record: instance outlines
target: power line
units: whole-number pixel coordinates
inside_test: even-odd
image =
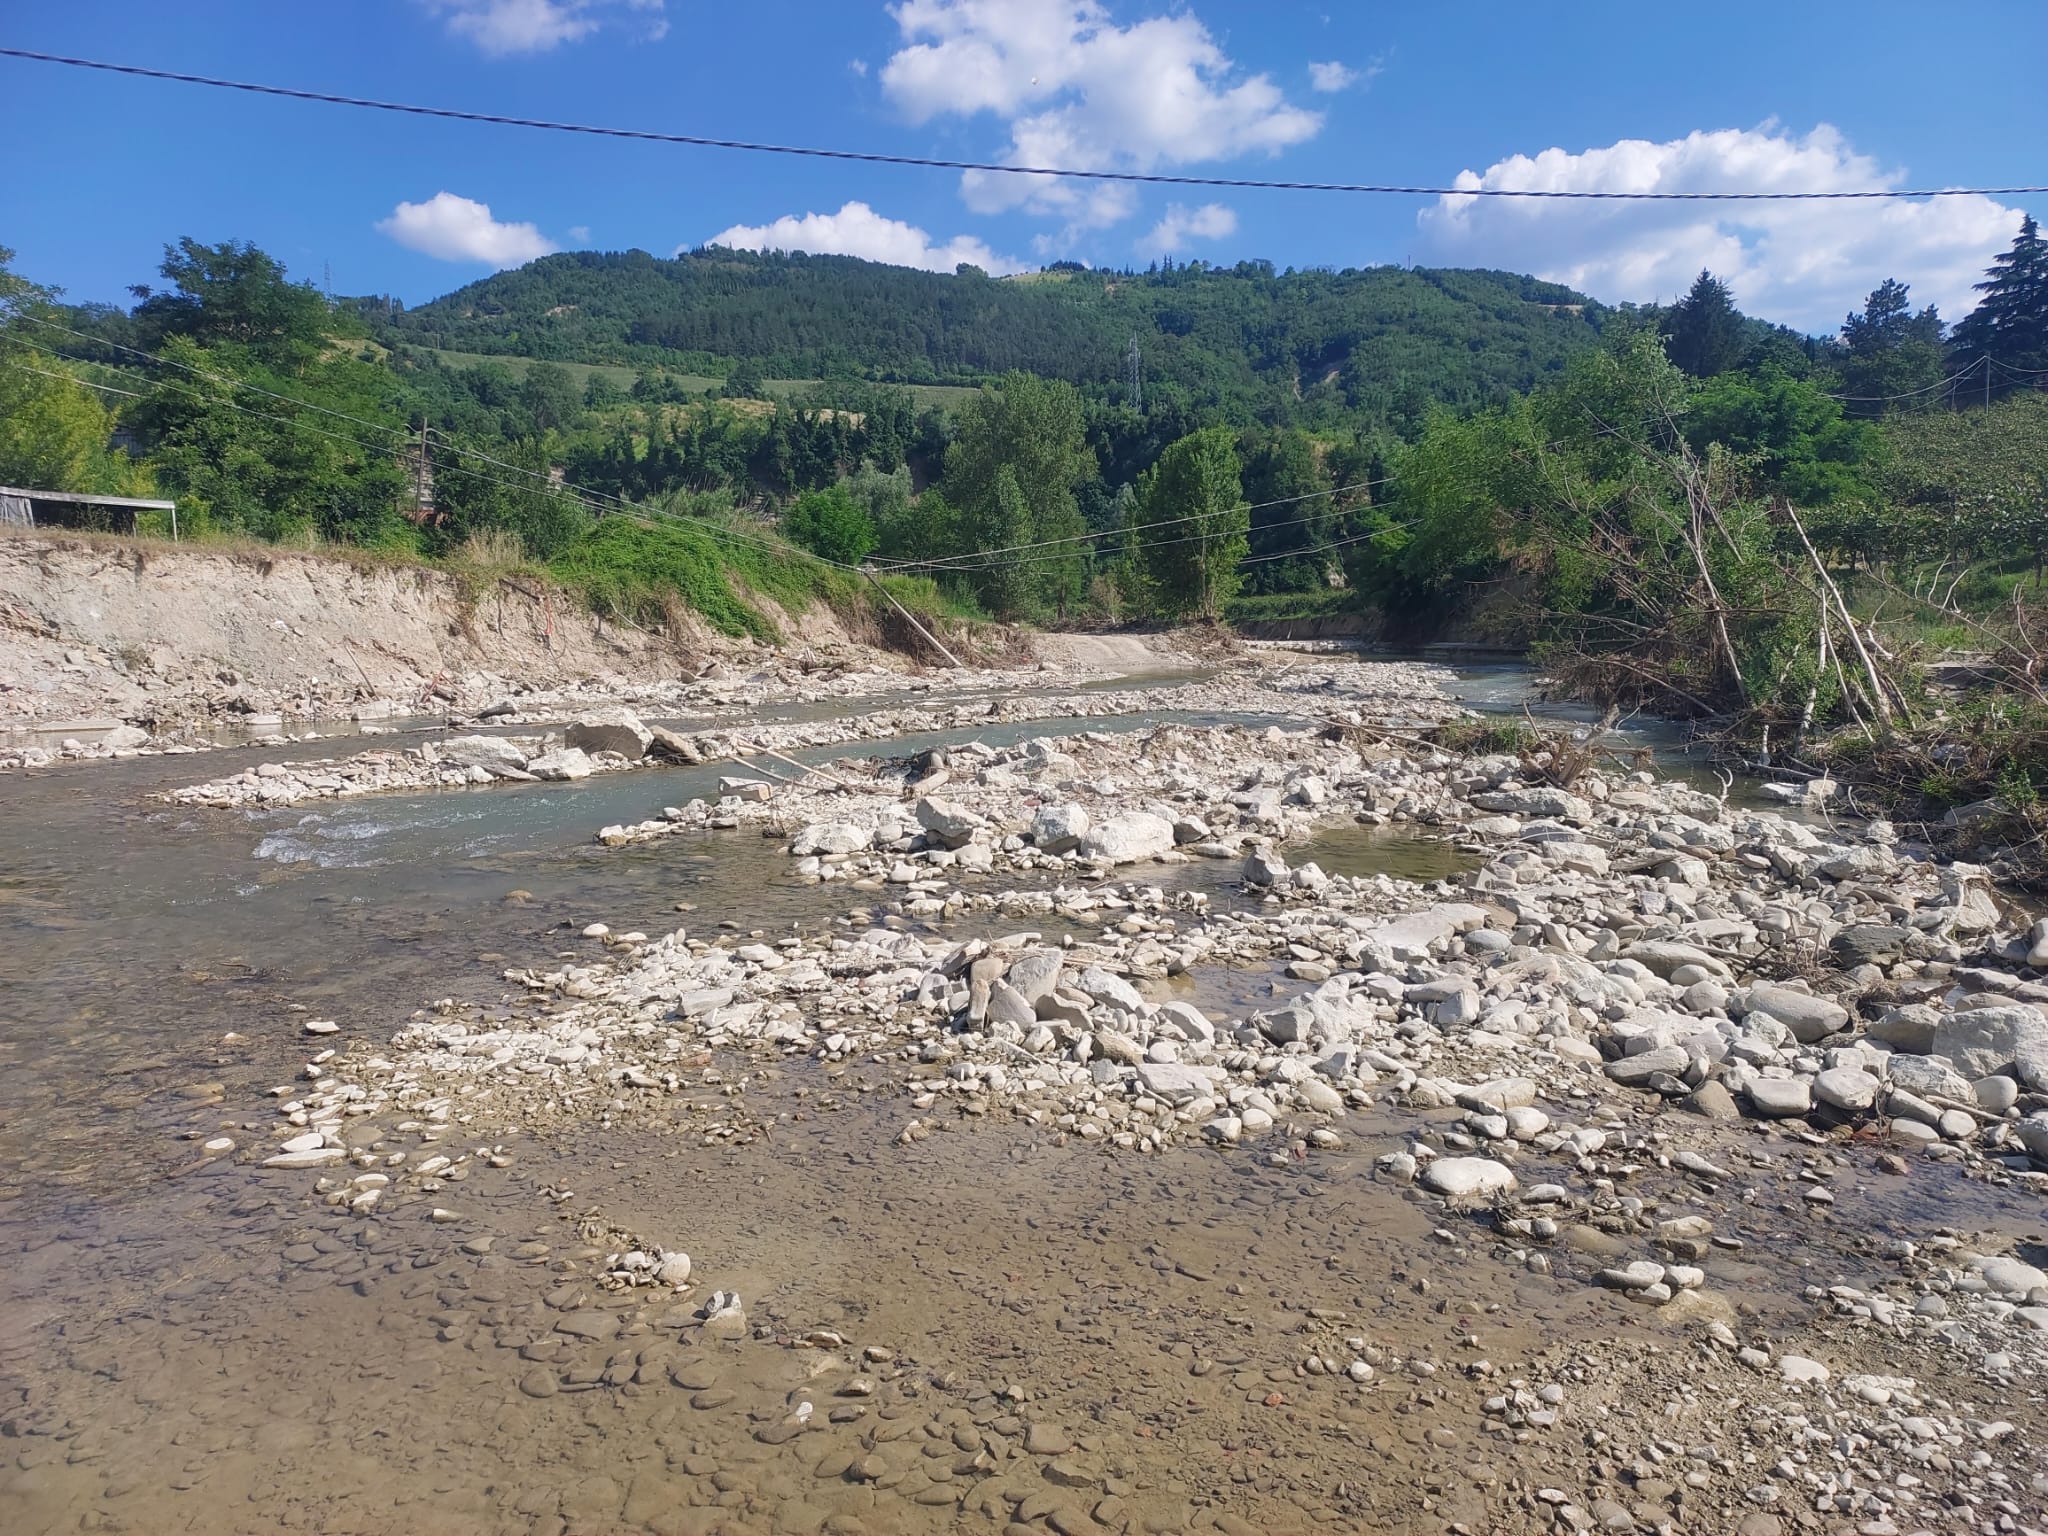
[[[1827,398],[1846,403],[1881,403],[1912,398],[1944,389],[1978,370],[1979,361],[1988,361],[1988,358],[1972,362],[1963,369],[1948,378],[1921,388],[1896,394],[1880,396],[1853,396],[1822,392]]]
[[[947,570],[967,561],[977,561],[997,555],[1081,543],[1190,522],[1208,514],[1197,513],[1140,524],[1003,547],[999,549],[924,560],[887,563],[890,570],[909,568]],[[1386,477],[1264,502],[1243,505],[1235,510],[1253,511],[1310,500],[1329,498],[1390,483],[1394,477]],[[1308,520],[1315,514],[1265,525],[1268,529]]]
[[[1184,187],[1441,197],[1458,196],[1568,201],[1659,201],[1670,202],[1884,200],[1977,196],[2012,196],[2048,193],[2048,186],[1969,187],[1811,191],[1629,191],[1302,182],[1003,164],[814,146],[803,146],[566,122],[388,101],[87,59],[18,48],[0,48],[0,57],[253,94],[422,117],[672,145],[932,169]]]
[[[146,397],[140,392],[125,390],[83,379],[71,374],[36,368],[23,364],[18,364],[22,371],[51,379],[80,385],[114,395],[137,399]]]

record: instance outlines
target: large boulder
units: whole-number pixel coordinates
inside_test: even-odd
[[[1621,951],[1621,958],[1635,961],[1667,981],[1675,970],[1688,966],[1697,967],[1712,976],[1727,980],[1732,974],[1727,965],[1710,952],[1695,945],[1672,941],[1642,940],[1631,943]]]
[[[1651,1087],[1654,1079],[1663,1076],[1678,1077],[1686,1071],[1691,1062],[1690,1054],[1679,1045],[1657,1047],[1607,1063],[1604,1070],[1610,1079],[1624,1086],[1643,1088]]]
[[[1902,1052],[1891,1055],[1886,1062],[1886,1076],[1893,1086],[1923,1098],[1940,1098],[1967,1104],[1974,1101],[1975,1096],[1970,1080],[1964,1078],[1946,1058],[1927,1054],[1908,1054]]]
[[[436,744],[437,753],[443,763],[465,768],[480,767],[494,774],[507,770],[524,771],[527,756],[518,746],[504,739],[482,735],[470,735],[451,738]]]
[[[1845,1112],[1858,1113],[1870,1110],[1875,1104],[1880,1085],[1875,1077],[1857,1067],[1844,1066],[1824,1070],[1817,1075],[1812,1086],[1812,1095],[1821,1103]]]
[[[1421,1177],[1425,1186],[1439,1194],[1451,1197],[1487,1196],[1513,1189],[1517,1182],[1513,1170],[1494,1160],[1477,1157],[1438,1157],[1428,1164]]]
[[[1812,1044],[1846,1028],[1850,1017],[1847,1009],[1831,999],[1772,983],[1759,983],[1749,989],[1747,996],[1748,1011],[1763,1013],[1785,1025],[1801,1044]]]
[[[1053,950],[1035,950],[1017,959],[1010,967],[1005,978],[1010,987],[1035,1007],[1038,1002],[1052,993],[1060,978],[1062,963],[1060,952]]]
[[[1259,849],[1248,856],[1243,867],[1243,880],[1248,885],[1258,887],[1278,887],[1286,884],[1290,871],[1285,859],[1277,850]]]
[[[1078,847],[1091,828],[1091,819],[1085,807],[1077,803],[1042,806],[1035,814],[1030,826],[1031,839],[1042,851],[1055,854],[1068,852]]]
[[[1830,951],[1837,964],[1846,969],[1865,964],[1885,965],[1899,960],[1913,935],[1913,930],[1895,925],[1860,923],[1841,929],[1830,942]]]
[[[791,850],[793,856],[802,857],[817,855],[844,855],[864,850],[870,845],[871,835],[868,829],[844,822],[823,822],[809,825],[800,830],[792,841]]]
[[[552,781],[576,780],[589,777],[594,769],[591,760],[582,750],[572,747],[563,747],[528,760],[525,765],[525,771],[538,779]]]
[[[1954,909],[1952,925],[1957,934],[1971,935],[1991,932],[2001,925],[2002,915],[1992,894],[1990,872],[1982,866],[1959,862],[1939,869],[1938,874],[1943,903]]]
[[[1137,863],[1170,851],[1175,845],[1173,825],[1165,819],[1147,812],[1132,812],[1110,818],[1095,825],[1081,840],[1080,851],[1084,856],[1116,864]]]
[[[703,762],[703,755],[690,737],[665,727],[648,726],[650,739],[649,754],[659,758],[690,765]]]
[[[565,732],[565,745],[590,753],[605,751],[614,752],[630,760],[638,760],[644,756],[654,740],[653,733],[630,711],[621,707],[608,707],[589,712],[568,726]]]
[[[1805,1115],[1812,1109],[1811,1086],[1803,1079],[1751,1078],[1746,1085],[1746,1093],[1756,1114],[1764,1118],[1784,1118]]]
[[[2005,1073],[2010,1070],[2029,1086],[2037,1087],[2048,1078],[2048,1016],[2030,1005],[2015,1003],[2008,1005],[1972,1009],[1948,1015],[1934,1031],[1933,1052],[1951,1059],[1960,1075],[1973,1081]]]
[[[986,820],[976,813],[952,802],[928,795],[917,802],[914,812],[918,823],[933,839],[950,848],[958,848],[969,842],[976,832],[987,825]]]
[[[110,751],[131,751],[147,745],[152,741],[149,731],[133,725],[121,724],[105,732],[97,741],[97,745]]]
[[[1433,945],[1441,943],[1454,935],[1471,931],[1485,925],[1488,913],[1483,908],[1467,903],[1444,903],[1377,924],[1364,930],[1360,936],[1362,947],[1386,951],[1398,958],[1426,957]]]
[[[1890,1046],[1894,1051],[1925,1055],[1932,1052],[1934,1035],[1942,1020],[1940,1011],[1927,1004],[1905,1004],[1888,1009],[1869,1025],[1868,1036],[1873,1041]]]
[[[1142,995],[1124,979],[1100,966],[1090,966],[1083,971],[1074,983],[1078,990],[1097,1003],[1105,1004],[1132,1014],[1142,1014],[1146,1006]]]
[[[1213,1094],[1217,1086],[1215,1070],[1173,1063],[1140,1062],[1136,1069],[1137,1080],[1144,1090],[1167,1103],[1176,1107]]]

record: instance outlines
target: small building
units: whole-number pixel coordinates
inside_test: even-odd
[[[0,527],[50,527],[132,534],[136,531],[138,514],[145,512],[169,513],[172,536],[177,537],[176,503],[172,501],[38,490],[0,486]]]

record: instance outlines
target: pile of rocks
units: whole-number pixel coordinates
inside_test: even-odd
[[[1159,688],[1026,696],[1006,695],[947,705],[913,706],[821,721],[721,725],[680,730],[642,724],[633,712],[617,707],[586,711],[558,735],[515,737],[458,736],[408,749],[376,749],[345,758],[265,766],[168,793],[162,797],[177,803],[233,808],[254,805],[282,807],[306,801],[385,792],[485,786],[528,778],[581,778],[590,772],[641,765],[714,763],[859,741],[956,731],[1037,720],[1158,714],[1161,710],[1299,717],[1302,708],[1297,693],[1269,688],[1265,677],[1217,678]],[[1363,667],[1350,693],[1318,690],[1340,705],[1336,717],[1354,724],[1398,702],[1405,718],[1443,719],[1461,712],[1433,686],[1434,669],[1394,665],[1391,678]],[[638,841],[693,827],[725,825],[723,806],[702,806],[632,828],[606,829],[608,842]],[[542,759],[565,747],[577,753],[536,769],[511,761],[511,752],[484,743],[505,741]],[[797,770],[771,756],[763,771],[785,780]],[[639,754],[630,749],[638,738],[646,741]]]
[[[1388,756],[1372,762],[1316,733],[1173,727],[1143,737],[1089,734],[958,756],[978,768],[904,807],[898,787],[852,795],[846,820],[808,823],[789,843],[799,869],[898,897],[908,917],[988,910],[1110,923],[1097,938],[1056,948],[1021,937],[984,953],[873,925],[837,937],[727,946],[678,934],[652,942],[617,940],[602,964],[518,979],[592,1004],[551,1020],[543,1037],[492,1041],[519,1069],[598,1066],[660,1081],[662,1058],[744,1043],[833,1054],[906,1049],[945,1077],[923,1093],[1004,1101],[1082,1131],[1155,1146],[1190,1125],[1229,1142],[1293,1114],[1320,1125],[1388,1090],[1420,1109],[1466,1104],[1472,1142],[1584,1153],[1538,1104],[1632,1090],[1715,1117],[1813,1115],[1818,1123],[1886,1116],[1894,1136],[1980,1157],[2047,1155],[2045,987],[1988,964],[2000,915],[1978,871],[1911,858],[1878,826],[1831,839],[1774,813],[1736,812],[1684,786],[1593,778],[1569,791],[1519,782],[1515,760]],[[1217,914],[1184,931],[1169,910],[1204,911],[1194,894],[1086,886],[1131,849],[1168,862],[1207,842],[1219,853],[1305,834],[1333,810],[1438,820],[1495,853],[1453,900],[1416,907],[1412,887],[1292,869],[1268,846],[1242,866],[1255,911]],[[1306,990],[1222,1025],[1141,989],[1204,963],[1273,963]],[[731,826],[834,797],[832,791],[740,785],[718,807]],[[967,893],[951,877],[997,867],[1057,873],[1057,889]],[[599,1033],[563,1062],[561,1031]],[[1824,954],[1856,960],[1850,968],[1805,975]],[[1506,1187],[1488,1172],[1457,1195]],[[1218,769],[1251,761],[1242,779],[1217,783]],[[678,1022],[644,1033],[649,1012]]]
[[[528,736],[465,735],[427,742],[413,748],[373,750],[349,757],[288,764],[263,763],[239,774],[168,792],[162,797],[175,803],[227,808],[290,806],[307,800],[341,798],[389,791],[472,787],[511,782],[568,781],[657,761],[693,763],[701,759],[687,737],[644,724],[628,710],[610,709],[585,714],[560,735]]]
[[[156,740],[148,730],[136,725],[117,723],[95,729],[89,740],[74,736],[61,737],[55,746],[29,745],[0,751],[0,771],[21,768],[45,768],[56,762],[120,758],[170,751],[187,750]]]

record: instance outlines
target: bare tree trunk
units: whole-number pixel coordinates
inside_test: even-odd
[[[1802,745],[1811,727],[1816,707],[1819,683],[1829,666],[1829,618],[1827,605],[1824,600],[1821,607],[1817,652],[1817,665],[1813,681],[1809,688],[1793,743],[1795,752]]]
[[[1840,613],[1868,679],[1871,704],[1882,726],[1888,731],[1892,725],[1891,707],[1874,662],[1835,582],[1818,555],[1796,511],[1788,500],[1784,506],[1818,574],[1827,594],[1831,595],[1835,606]]]
[[[1706,591],[1721,648],[1739,696],[1745,706],[1751,702],[1749,689],[1727,623],[1726,608],[1719,594],[1706,557],[1706,524],[1710,517],[1719,526],[1710,501],[1710,490],[1694,456],[1681,444],[1681,480],[1689,501],[1691,513],[1689,543],[1700,579]]]

